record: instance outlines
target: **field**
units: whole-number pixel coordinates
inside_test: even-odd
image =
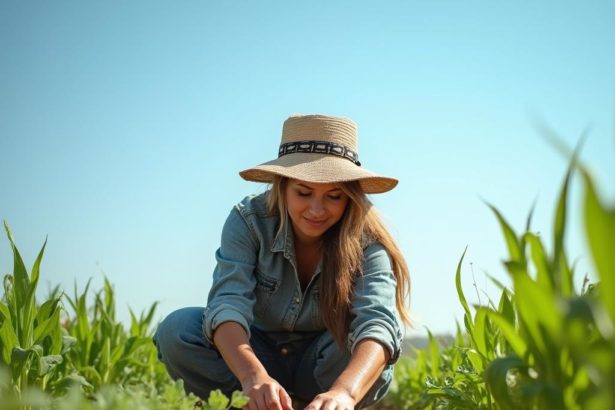
[[[554,235],[549,247],[531,229],[531,212],[522,233],[517,233],[495,207],[490,206],[500,225],[509,252],[505,264],[512,286],[496,283],[501,291],[500,298],[483,306],[469,306],[461,286],[462,255],[455,275],[459,301],[465,312],[464,321],[452,343],[440,344],[430,333],[428,346],[401,360],[397,366],[393,390],[378,407],[401,409],[615,409],[615,255],[615,209],[604,206],[588,172],[573,158],[564,179],[554,214]],[[215,391],[206,401],[184,394],[181,382],[172,382],[159,362],[151,339],[156,304],[138,316],[132,312],[130,327],[116,321],[113,287],[107,280],[102,290],[92,293],[87,285],[83,290],[75,289],[71,295],[56,287],[42,303],[35,299],[45,244],[28,272],[5,222],[14,257],[13,273],[4,277],[4,292],[0,306],[0,410],[19,409],[225,409],[244,405],[246,399],[237,391],[230,399]],[[596,284],[585,281],[579,290],[575,286],[574,270],[564,248],[569,181],[573,173],[579,173],[583,182],[584,219],[587,240],[598,278]]]

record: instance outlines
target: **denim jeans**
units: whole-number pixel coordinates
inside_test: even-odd
[[[308,403],[318,394],[327,390],[347,365],[350,359],[350,351],[339,349],[328,331],[315,334],[283,333],[266,333],[252,327],[250,343],[255,353],[272,378],[282,385],[292,397]],[[229,396],[235,390],[241,390],[241,385],[226,364],[217,349],[206,340],[203,331],[203,319],[204,307],[190,307],[178,310],[170,314],[160,323],[154,336],[154,342],[158,350],[158,357],[165,365],[171,377],[183,380],[186,391],[206,399],[212,390],[219,389]],[[388,365],[383,372],[356,408],[370,405],[381,399],[386,393],[392,380],[392,365]]]

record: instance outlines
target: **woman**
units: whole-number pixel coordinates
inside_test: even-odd
[[[409,291],[409,275],[404,258],[365,194],[385,192],[395,188],[397,180],[375,174],[361,167],[357,152],[357,127],[350,119],[320,115],[294,115],[285,120],[278,158],[240,173],[245,180],[271,183],[271,189],[260,195],[247,197],[233,208],[223,228],[220,248],[216,252],[217,265],[206,308],[185,308],[172,313],[160,324],[154,337],[160,357],[172,377],[184,379],[185,389],[207,399],[210,390],[220,389],[227,394],[241,388],[250,398],[246,410],[292,409],[293,403],[303,402],[308,410],[360,408],[374,403],[384,397],[392,378],[392,366],[399,357],[403,322],[408,322],[405,300]]]

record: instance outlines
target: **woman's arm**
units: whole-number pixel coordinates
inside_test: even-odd
[[[230,369],[240,382],[244,392],[250,399],[249,404],[243,409],[258,410],[272,409],[279,410],[292,410],[291,399],[283,387],[275,380],[269,376],[266,370],[255,354],[249,343],[248,337],[243,327],[238,323],[230,321],[220,324],[215,330],[213,336],[214,342]]]
[[[394,363],[399,356],[402,337],[401,325],[396,309],[396,280],[388,253],[382,245],[375,243],[365,248],[362,274],[357,277],[353,287],[351,310],[352,317],[348,337],[348,344],[351,348],[352,354],[349,364],[332,385],[329,391],[318,396],[312,402],[307,410],[322,409],[352,409],[369,391],[387,365]]]
[[[327,392],[317,395],[305,410],[332,409],[340,410],[353,409],[358,402],[363,398],[381,374],[390,358],[388,350],[378,342],[370,339],[364,339],[358,343],[353,353],[349,363]]]

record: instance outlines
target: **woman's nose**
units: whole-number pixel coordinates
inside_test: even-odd
[[[323,205],[322,200],[316,198],[311,201],[310,206],[310,210],[311,214],[317,217],[321,215],[325,212]]]

